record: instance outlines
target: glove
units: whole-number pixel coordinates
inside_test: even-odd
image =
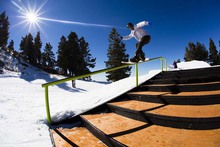
[[[148,22],[148,26],[151,26],[153,24],[150,22]]]

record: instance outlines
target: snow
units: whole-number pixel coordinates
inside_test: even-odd
[[[205,67],[209,67],[211,66],[207,63],[203,61],[199,61],[193,60],[194,61],[187,62],[183,62],[177,63],[177,67],[180,69],[192,69],[204,67],[205,69]]]
[[[13,72],[4,70],[4,74],[0,75],[0,125],[0,147],[37,147],[41,146],[46,147],[52,146],[46,121],[46,113],[44,95],[44,89],[40,86],[47,82],[65,78],[62,76],[54,75],[50,75],[37,69],[27,64],[29,67],[19,66],[18,69],[23,72]],[[135,77],[130,77],[110,84],[106,82],[101,82],[77,80],[76,83],[76,88],[71,88],[71,82],[69,82],[55,86],[49,87],[49,95],[51,115],[53,122],[58,122],[69,117],[76,115],[91,109],[108,101],[117,96],[122,94],[135,87]],[[180,69],[195,68],[208,67],[208,65],[200,61],[184,63],[179,63]],[[139,77],[139,83],[141,83],[152,77],[160,72],[159,70],[154,70],[145,75]]]

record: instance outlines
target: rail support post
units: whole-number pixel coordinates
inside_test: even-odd
[[[138,85],[138,81],[139,83],[138,78],[138,63],[136,63],[135,66],[136,79],[136,88]]]
[[[164,66],[164,61],[161,57],[160,59],[161,63],[161,69],[163,72]]]
[[[48,87],[49,86],[45,86],[45,102],[46,106],[47,118],[49,124],[52,124],[52,122],[50,114],[49,101]]]

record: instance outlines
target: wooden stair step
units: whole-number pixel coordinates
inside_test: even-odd
[[[172,105],[160,104],[145,102],[138,101],[132,100],[127,101],[110,103],[108,104],[111,110],[116,113],[127,117],[152,124],[153,124],[172,127],[178,128],[193,129],[210,129],[219,128],[220,126],[220,104],[206,105]]]
[[[167,79],[163,78],[153,79],[150,80],[146,83],[161,84],[183,84],[194,83],[209,82],[213,82],[218,81],[220,80],[220,76],[218,75],[214,75],[212,76],[196,77],[192,77],[188,76],[190,77],[180,78],[171,78]]]
[[[128,98],[137,100],[142,101],[152,102],[159,103],[168,104],[187,105],[199,105],[216,104],[220,104],[220,90],[213,90],[211,91],[204,91],[186,92],[172,93],[168,92],[164,92],[148,91],[143,91],[131,92],[127,93]]]
[[[148,111],[146,112],[148,113],[162,115],[178,117],[197,118],[202,118],[219,117],[220,119],[220,104],[216,104],[212,105],[168,105],[161,107],[160,108]]]
[[[194,86],[198,85],[203,86],[207,86],[215,84],[220,84],[220,81],[216,81],[214,82],[197,83],[193,83],[181,84],[157,84],[143,85],[144,86],[150,86],[154,87],[155,85],[155,87],[158,86],[164,87],[175,86]]]
[[[84,118],[88,121],[106,134],[111,136],[111,135],[122,132],[129,130],[133,130],[133,129],[141,127],[146,125],[147,123],[139,121],[122,116],[115,113],[103,113],[103,114],[85,115],[81,116]]]
[[[215,81],[217,82],[210,82],[196,83],[180,84],[154,84],[142,85],[140,86],[140,90],[145,91],[154,91],[171,92],[182,92],[199,91],[215,90],[219,90],[220,88],[220,81]]]
[[[220,129],[206,130],[191,130],[179,129],[161,126],[153,125],[150,126],[130,133],[129,133],[115,137],[115,139],[128,146],[136,147],[136,146],[140,147],[153,146],[167,146],[171,147],[182,146],[201,146],[205,147],[216,146],[220,146]]]
[[[90,122],[90,123],[103,132],[108,135],[108,136],[113,138],[119,142],[120,142],[126,146],[138,146],[142,144],[143,146],[142,138],[139,137],[132,140],[133,141],[127,140],[126,134],[133,134],[131,133],[136,132],[145,128],[149,127],[149,125],[148,123],[139,121],[132,119],[113,113],[106,113],[104,114],[87,115],[83,115],[83,118]]]
[[[126,101],[122,101],[118,102],[108,103],[108,105],[112,105],[128,109],[130,109],[138,111],[144,111],[153,109],[163,106],[163,104],[156,103],[146,102],[134,100],[128,100]]]
[[[214,104],[212,105],[167,105],[153,110],[147,111],[144,113],[147,118],[154,124],[163,126],[167,126],[176,128],[180,128],[198,130],[203,130],[220,128],[220,104]]]
[[[52,130],[54,129],[52,129],[50,130],[54,143],[56,147],[72,147],[83,146],[100,147],[106,147],[106,145],[101,141],[97,138],[85,128],[83,127],[77,127],[75,128],[67,129],[67,128],[62,129],[62,128]]]
[[[146,95],[159,96],[157,95],[161,96],[159,95],[164,96],[187,96],[185,97],[190,96],[201,96],[216,95],[220,95],[220,90],[215,90],[211,91],[204,91],[188,92],[182,92],[176,93],[164,92],[160,92],[146,91],[130,92],[127,94],[132,95]]]
[[[165,71],[159,74],[158,77],[163,78],[168,78],[183,77],[189,77],[189,76],[193,77],[212,75],[216,75],[216,73],[220,73],[220,67],[211,67],[211,68],[195,69],[184,70],[170,71]]]

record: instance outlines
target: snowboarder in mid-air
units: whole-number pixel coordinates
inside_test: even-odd
[[[122,37],[123,40],[128,40],[132,38],[133,37],[139,42],[136,45],[136,47],[135,56],[129,60],[132,62],[139,62],[141,59],[141,61],[145,61],[145,55],[143,51],[142,52],[142,48],[144,45],[149,43],[151,39],[151,37],[146,31],[141,28],[144,26],[149,25],[149,22],[145,21],[141,21],[143,22],[139,22],[138,24],[134,25],[132,23],[128,23],[127,26],[127,28],[131,30],[131,33],[127,36]]]

